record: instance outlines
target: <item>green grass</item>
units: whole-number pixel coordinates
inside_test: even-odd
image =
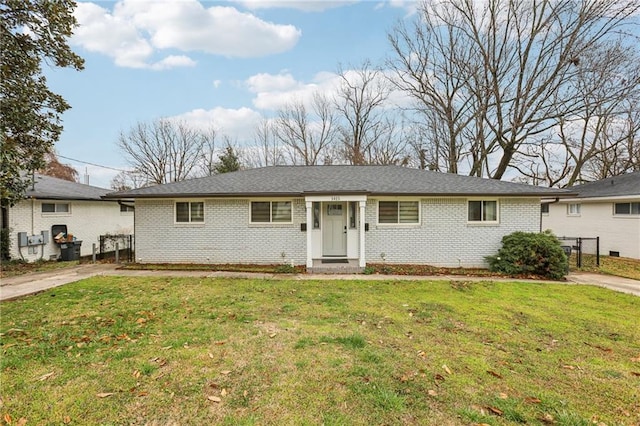
[[[461,284],[457,282],[323,281],[96,277],[0,305],[1,391],[0,421],[26,419],[27,424],[113,424],[334,425],[468,425],[484,423],[492,425],[530,424],[589,425],[594,421],[612,425],[637,425],[640,421],[640,329],[637,324],[640,298],[595,287],[555,284],[490,282]]]

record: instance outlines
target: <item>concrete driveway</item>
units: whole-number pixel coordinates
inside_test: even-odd
[[[27,274],[9,278],[0,278],[0,301],[7,301],[46,290],[94,276],[151,276],[202,277],[226,277],[268,279],[326,280],[346,279],[353,280],[452,280],[479,281],[489,280],[514,281],[513,279],[502,279],[478,277],[443,276],[407,276],[377,275],[326,275],[310,274],[288,275],[215,271],[178,271],[120,270],[116,264],[83,264],[71,268],[39,273]],[[607,275],[590,273],[571,273],[567,278],[567,283],[593,285],[607,288],[616,291],[640,296],[640,281]],[[516,280],[524,281],[541,282],[533,280]]]

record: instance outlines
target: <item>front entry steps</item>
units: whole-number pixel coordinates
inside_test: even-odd
[[[360,267],[358,259],[336,258],[325,258],[323,259],[313,259],[313,265],[311,268],[307,268],[307,273],[318,274],[353,274],[362,273],[364,268]]]

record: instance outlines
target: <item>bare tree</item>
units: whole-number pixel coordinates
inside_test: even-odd
[[[110,184],[111,189],[118,191],[123,191],[148,186],[149,182],[145,178],[145,177],[133,171],[122,171],[115,176],[111,181]]]
[[[189,127],[183,122],[176,122],[165,119],[160,119],[149,123],[138,123],[130,129],[128,133],[121,132],[118,142],[118,146],[125,154],[134,171],[145,178],[148,182],[158,184],[183,180],[195,174],[197,164],[202,160],[203,148],[207,139],[206,134]]]
[[[444,162],[447,171],[458,172],[463,164],[471,174],[501,179],[518,156],[524,154],[526,144],[556,126],[560,119],[580,114],[585,109],[584,96],[574,84],[584,68],[586,55],[601,43],[619,33],[640,8],[638,0],[529,0],[488,0],[484,2],[469,0],[443,0],[422,3],[413,28],[398,26],[389,36],[395,54],[391,64],[396,73],[396,84],[417,100],[417,107],[438,118],[439,127],[433,135],[439,157],[439,168]],[[433,116],[429,118],[433,127]]]
[[[341,82],[335,101],[335,107],[341,119],[340,135],[343,146],[343,154],[346,161],[351,164],[365,164],[371,161],[366,155],[381,138],[386,138],[391,131],[390,123],[386,118],[384,108],[391,92],[391,88],[388,81],[379,69],[375,70],[368,61],[355,71],[339,71]]]
[[[311,103],[311,110],[308,110],[304,103],[300,100],[292,102],[279,111],[274,124],[274,133],[279,141],[283,144],[292,164],[316,165],[321,163],[328,146],[334,141],[335,129],[335,115],[329,100],[323,95],[316,93]]]
[[[255,140],[256,142],[255,146],[247,148],[245,151],[246,164],[250,167],[263,167],[284,164],[284,160],[282,148],[276,135],[272,121],[265,118],[263,118],[257,125],[254,131]]]
[[[556,126],[549,135],[526,146],[526,154],[516,167],[524,176],[545,182],[551,186],[571,186],[581,182],[601,179],[633,169],[633,151],[640,132],[640,70],[637,65],[640,59],[637,49],[614,42],[600,45],[583,55],[581,69],[575,80],[575,90],[583,97],[583,107],[575,115],[559,118]]]

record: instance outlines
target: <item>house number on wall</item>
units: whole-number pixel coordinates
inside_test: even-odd
[[[331,201],[340,201],[340,197],[338,196],[332,196],[331,199]]]

